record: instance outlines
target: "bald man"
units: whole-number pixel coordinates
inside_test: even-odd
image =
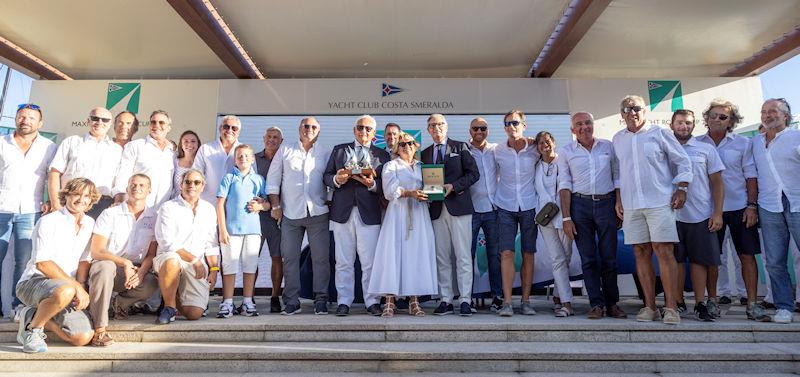
[[[58,198],[58,193],[66,183],[75,178],[87,178],[94,182],[102,196],[99,202],[86,214],[95,219],[99,214],[113,203],[112,196],[113,181],[117,172],[123,148],[108,137],[108,132],[112,125],[113,116],[110,111],[102,107],[96,107],[90,111],[87,119],[88,133],[84,135],[76,135],[68,137],[59,145],[50,167],[48,179],[48,190],[52,212],[61,208]]]

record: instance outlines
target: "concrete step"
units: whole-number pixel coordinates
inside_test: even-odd
[[[582,373],[578,372],[570,373],[560,372],[556,373],[540,372],[506,372],[490,373],[486,372],[476,373],[425,373],[425,377],[556,377],[702,377],[709,376],[742,377],[797,377],[797,374],[789,373]],[[421,373],[346,373],[293,373],[289,372],[277,373],[238,372],[234,373],[226,373],[224,377],[379,377],[419,377]],[[77,373],[36,373],[25,372],[21,373],[0,373],[0,377],[75,377]],[[165,373],[149,372],[146,377],[219,377],[219,373]],[[81,373],[80,377],[142,377],[141,373],[109,373]]]
[[[333,342],[298,342],[178,343],[152,343],[143,344],[120,343],[104,348],[67,346],[53,343],[46,354],[23,354],[17,344],[0,344],[0,370],[7,372],[51,372],[55,370],[61,373],[218,373],[256,373],[268,371],[272,373],[334,373],[338,372],[367,373],[387,372],[410,373],[444,372],[455,373],[507,373],[530,372],[607,373],[800,373],[800,343],[742,343],[733,347],[726,343],[637,343],[575,342],[387,342],[383,343]]]

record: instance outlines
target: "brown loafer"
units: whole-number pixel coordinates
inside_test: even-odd
[[[92,346],[104,347],[109,346],[115,343],[114,339],[105,331],[97,333],[96,332],[91,341]]]
[[[603,309],[603,308],[599,306],[594,306],[587,315],[588,320],[589,319],[594,319],[592,320],[602,319],[604,314]]]
[[[628,317],[626,313],[620,308],[619,309],[618,305],[612,305],[607,311],[607,316],[613,318],[620,319],[624,319]]]

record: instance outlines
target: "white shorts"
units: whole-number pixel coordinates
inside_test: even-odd
[[[261,236],[257,234],[250,234],[246,235],[230,235],[230,241],[228,245],[220,243],[222,259],[221,263],[223,275],[236,275],[240,270],[240,264],[242,273],[255,273],[258,267],[258,261],[261,244]]]
[[[679,242],[676,223],[675,214],[670,205],[660,207],[629,210],[625,209],[623,222],[624,244],[642,244],[652,242],[664,242],[675,243]]]
[[[177,253],[169,252],[168,253],[160,254],[153,259],[153,268],[156,273],[160,270],[165,262],[171,259],[175,259],[180,262],[181,270],[177,294],[177,298],[180,305],[198,307],[204,309],[208,306],[210,285],[207,279],[199,279],[195,277],[195,269],[190,262],[184,261]],[[203,265],[206,270],[206,275],[208,275],[208,268],[203,262]]]

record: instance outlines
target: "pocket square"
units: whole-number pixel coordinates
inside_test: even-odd
[[[457,153],[451,153],[450,152],[449,157],[457,157],[460,155]]]

